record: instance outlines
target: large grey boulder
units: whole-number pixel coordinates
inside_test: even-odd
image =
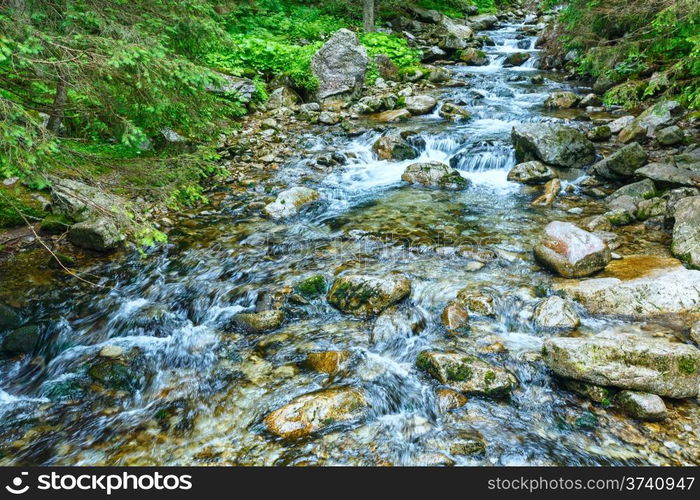
[[[372,147],[379,160],[407,160],[416,158],[420,155],[417,150],[398,134],[387,134],[376,140]]]
[[[313,73],[319,81],[319,87],[316,94],[320,101],[330,98],[347,100],[358,96],[362,88],[368,63],[368,57],[365,49],[359,42],[356,35],[352,31],[345,29],[340,29],[326,42],[312,58],[311,67]]]
[[[423,351],[418,356],[416,361],[417,367],[428,373],[441,383],[458,391],[468,394],[478,394],[494,396],[505,396],[515,388],[517,381],[513,375],[504,369],[485,362],[474,356],[463,353],[453,352]]]
[[[437,105],[437,101],[434,97],[425,95],[419,95],[415,96],[410,96],[405,98],[405,108],[413,115],[422,115],[427,114],[433,111]]]
[[[316,201],[320,198],[320,194],[316,191],[310,188],[298,186],[286,190],[279,193],[275,201],[267,205],[263,208],[263,212],[269,217],[273,219],[281,219],[292,216],[297,214],[301,208],[310,204]]]
[[[376,276],[357,274],[350,274],[336,278],[327,295],[327,299],[329,303],[343,312],[362,317],[369,317],[377,315],[390,306],[399,302],[409,295],[411,291],[411,282],[406,276],[399,274],[389,274],[385,276]]]
[[[77,222],[84,221],[101,215],[105,212],[120,214],[128,208],[128,203],[125,199],[81,182],[69,179],[52,179],[51,193],[53,201],[53,211],[63,215]]]
[[[669,269],[662,269],[637,278],[622,280],[618,278],[601,278],[569,283],[562,283],[555,286],[567,297],[581,303],[591,314],[612,315],[639,318],[668,315],[689,315],[693,317],[700,315],[700,271],[686,269],[679,265]]]
[[[558,124],[531,123],[519,125],[513,128],[511,135],[515,149],[516,159],[520,162],[538,160],[550,165],[565,167],[579,168],[593,163],[595,159],[595,148],[592,142],[578,130]]]
[[[564,277],[580,277],[592,274],[604,268],[611,261],[611,253],[606,242],[594,234],[586,231],[568,222],[554,221],[545,227],[543,237],[534,249],[535,258],[541,263]]]
[[[664,340],[647,338],[627,333],[608,331],[588,338],[572,337],[559,337],[546,340],[543,347],[543,358],[548,367],[560,376],[604,386],[611,386],[645,392],[673,398],[687,398],[697,396],[700,385],[700,350],[688,344],[674,343]]]
[[[668,187],[677,187],[681,186],[700,187],[700,171],[679,167],[665,163],[651,163],[636,171],[636,175],[642,177],[650,179],[656,182],[659,186]]]
[[[684,111],[683,107],[676,101],[662,101],[652,106],[646,110],[620,131],[618,138],[620,142],[626,143],[634,141],[642,141],[648,138],[655,138],[657,130],[673,125],[682,115]]]
[[[700,269],[700,196],[685,197],[676,203],[674,212],[675,222],[673,230],[673,238],[671,248],[673,254],[691,268]]]
[[[69,231],[69,240],[75,245],[84,248],[101,252],[105,252],[117,248],[124,241],[125,237],[123,233],[121,233],[112,219],[107,217],[95,217],[76,224],[72,226]]]
[[[617,180],[620,179],[626,179],[633,176],[636,170],[642,167],[646,164],[648,158],[646,153],[642,147],[637,143],[632,143],[622,148],[594,165],[593,169],[596,174],[607,179]]]
[[[415,163],[407,166],[401,177],[402,180],[412,184],[420,184],[424,186],[450,190],[462,190],[468,188],[471,182],[467,179],[461,176],[458,171],[445,164],[438,162],[428,162],[426,163]]]
[[[482,15],[473,16],[468,18],[468,21],[472,28],[477,31],[488,30],[494,27],[498,23],[498,19],[495,15],[491,14],[480,14]]]

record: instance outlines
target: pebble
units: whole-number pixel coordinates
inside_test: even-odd
[[[100,350],[99,355],[105,358],[117,358],[122,356],[123,352],[123,348],[119,346],[115,345],[106,345]]]

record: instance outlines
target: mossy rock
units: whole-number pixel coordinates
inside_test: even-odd
[[[48,234],[62,234],[68,230],[72,223],[66,216],[59,214],[51,214],[42,220],[40,224],[40,232]]]
[[[118,361],[108,360],[93,365],[88,371],[88,375],[95,381],[109,389],[124,391],[132,393],[141,388],[141,381],[139,376],[126,364]]]
[[[328,285],[324,275],[319,274],[308,277],[295,286],[295,291],[307,299],[313,299],[326,293],[328,289]]]

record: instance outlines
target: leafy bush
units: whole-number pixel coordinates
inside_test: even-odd
[[[382,54],[386,55],[402,72],[410,71],[419,65],[421,54],[419,50],[410,47],[405,39],[384,33],[378,32],[373,32],[369,33],[363,33],[360,37],[360,42],[366,47],[370,61],[370,65],[368,71],[367,80],[373,82],[378,76],[375,60],[376,56]]]

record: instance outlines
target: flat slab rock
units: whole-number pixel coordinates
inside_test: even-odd
[[[623,280],[612,277],[592,279],[570,283],[555,284],[555,288],[561,291],[566,297],[581,303],[591,314],[612,315],[639,318],[677,314],[686,314],[693,318],[700,317],[700,271],[684,269],[682,266],[668,270],[660,270],[635,279]]]
[[[604,386],[610,386],[640,391],[673,398],[687,398],[697,396],[700,385],[700,350],[690,345],[682,343],[673,343],[666,340],[645,338],[637,335],[610,330],[589,338],[571,337],[559,337],[547,339],[543,346],[543,358],[548,367],[560,376]]]
[[[553,221],[545,227],[542,239],[534,248],[534,255],[539,262],[565,277],[576,277],[587,276],[604,268],[611,259],[611,253],[606,243],[596,235],[579,228],[571,223],[558,221]]]

